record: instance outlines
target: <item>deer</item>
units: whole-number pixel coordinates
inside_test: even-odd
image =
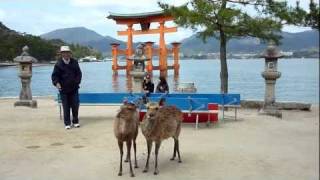
[[[146,164],[143,171],[144,173],[148,172],[149,168],[149,160],[153,141],[155,144],[155,164],[154,175],[157,175],[159,173],[158,166],[158,155],[160,146],[162,141],[171,137],[174,139],[174,146],[173,155],[170,160],[174,160],[176,157],[176,153],[178,156],[178,162],[181,163],[181,160],[179,146],[179,136],[181,129],[181,123],[183,119],[183,115],[181,111],[174,106],[164,106],[160,107],[158,103],[151,102],[146,105],[147,111],[140,125],[142,133],[145,137],[147,144],[147,151],[148,151]]]
[[[136,156],[136,139],[138,135],[139,122],[139,118],[137,110],[137,106],[133,103],[128,102],[130,103],[125,103],[121,106],[119,111],[116,116],[114,123],[114,134],[117,139],[120,152],[120,166],[118,176],[122,176],[122,172],[123,150],[123,143],[126,142],[127,152],[127,156],[125,162],[129,162],[131,178],[135,176],[132,168],[131,157],[131,147],[133,142],[134,153],[135,163],[135,168],[139,168],[138,167]]]

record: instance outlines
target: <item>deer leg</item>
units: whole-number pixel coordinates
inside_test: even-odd
[[[118,144],[120,152],[120,167],[119,171],[118,176],[122,176],[122,165],[123,151],[123,142],[118,140]]]
[[[156,142],[155,149],[155,166],[154,175],[157,175],[159,173],[158,166],[158,154],[161,143],[161,140],[160,142]]]
[[[149,167],[149,160],[152,147],[152,141],[151,140],[147,140],[147,148],[148,152],[147,159],[146,163],[145,168],[143,171],[144,173],[148,171]]]
[[[127,140],[127,147],[128,157],[127,155],[128,159],[130,168],[130,171],[131,177],[134,177],[134,175],[132,167],[131,159],[130,155],[132,142],[130,139],[128,142]]]
[[[174,137],[174,149],[172,158],[169,160],[174,160],[176,156],[177,146],[176,140]]]
[[[135,161],[135,165],[134,168],[138,168],[137,160],[136,155],[136,142],[137,141],[133,140],[134,154]]]
[[[177,145],[176,150],[178,154],[178,162],[181,163],[182,161],[181,160],[179,146],[179,139],[175,139],[176,147]]]
[[[125,158],[124,162],[129,162],[129,153],[131,152],[127,152],[126,159]]]

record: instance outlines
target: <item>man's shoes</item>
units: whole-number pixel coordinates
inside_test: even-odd
[[[78,123],[74,124],[73,123],[73,127],[78,128],[80,128],[80,124]]]
[[[66,131],[67,130],[71,129],[71,127],[72,126],[68,125],[66,126],[65,127]]]

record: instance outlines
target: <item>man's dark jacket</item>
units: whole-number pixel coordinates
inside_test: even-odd
[[[55,85],[60,82],[61,88],[62,86],[61,91],[63,93],[72,93],[77,91],[81,82],[82,74],[78,63],[75,59],[71,58],[69,64],[65,64],[63,60],[59,59],[55,65],[54,68],[52,75],[52,81],[53,85]]]
[[[154,84],[152,82],[148,82],[144,81],[143,84],[143,90],[148,91],[148,93],[153,93],[154,91]]]

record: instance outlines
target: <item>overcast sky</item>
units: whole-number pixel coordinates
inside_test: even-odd
[[[0,0],[0,21],[10,28],[20,32],[25,32],[29,34],[38,35],[49,32],[56,29],[72,27],[78,27],[82,26],[93,30],[102,35],[108,35],[119,39],[126,40],[126,38],[122,36],[117,36],[116,31],[125,29],[125,26],[116,25],[114,21],[106,18],[110,12],[125,13],[135,13],[161,10],[157,4],[157,0],[49,0]],[[166,34],[166,42],[179,41],[192,35],[192,31],[181,28],[179,28],[177,33],[170,33]],[[148,40],[157,41],[158,37],[153,35],[147,36],[135,36],[133,41],[143,41]],[[161,1],[176,5],[181,5],[189,0],[163,0]],[[284,31],[296,32],[305,30],[309,28],[285,27]],[[309,0],[300,0],[300,3],[303,8],[308,8]],[[289,0],[289,3],[294,5],[296,0]],[[173,23],[168,23],[167,26],[173,26]],[[158,27],[155,23],[152,27]]]

